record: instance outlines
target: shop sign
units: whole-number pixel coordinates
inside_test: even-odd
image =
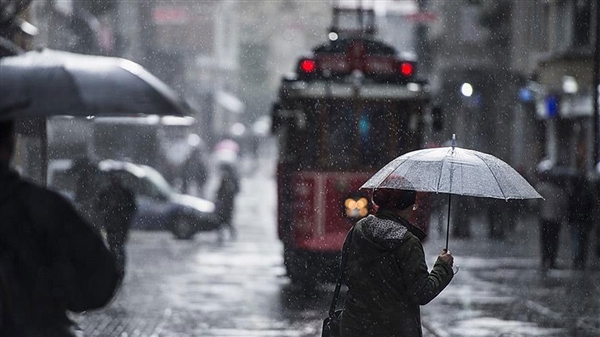
[[[536,113],[539,118],[544,119],[550,119],[555,117],[558,115],[560,102],[558,95],[548,95],[544,97],[540,95],[536,95]]]
[[[560,108],[560,116],[563,118],[588,117],[593,115],[593,109],[592,96],[589,94],[577,94],[575,95],[564,95],[561,97]]]
[[[153,22],[158,25],[181,25],[186,24],[191,20],[189,9],[185,7],[169,6],[160,6],[153,9],[152,14]]]

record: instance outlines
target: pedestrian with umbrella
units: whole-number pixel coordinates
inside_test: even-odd
[[[121,279],[118,272],[114,255],[108,250],[99,234],[79,215],[68,200],[59,194],[24,180],[9,166],[15,146],[14,121],[0,120],[0,218],[0,296],[0,337],[31,336],[72,337],[76,336],[76,328],[66,312],[79,312],[101,308],[111,300],[117,289]]]
[[[417,208],[415,191],[406,189],[383,189],[374,190],[372,200],[378,207],[377,213],[362,219],[353,228],[347,238],[349,244],[346,270],[348,290],[341,320],[341,336],[346,337],[391,336],[422,336],[420,305],[425,305],[433,299],[449,284],[453,277],[453,256],[447,251],[441,252],[431,272],[428,272],[422,242],[426,234],[408,221]]]
[[[88,117],[102,115],[188,115],[194,112],[171,88],[137,64],[124,59],[79,54],[43,49],[0,59],[0,173],[0,299],[0,336],[54,336],[67,337],[79,335],[67,312],[80,312],[101,308],[113,298],[123,275],[118,269],[114,254],[108,249],[100,236],[63,196],[48,189],[29,183],[12,170],[10,163],[15,146],[15,126],[21,120],[63,115]],[[47,164],[46,131],[43,123],[41,156],[43,166],[41,171],[44,180]]]
[[[413,151],[396,158],[381,169],[360,188],[373,190],[373,202],[380,207],[376,214],[359,221],[347,235],[344,251],[348,245],[345,267],[343,262],[339,280],[347,272],[348,291],[341,319],[341,332],[343,337],[362,336],[422,336],[419,305],[426,304],[438,295],[452,279],[453,256],[448,253],[448,244],[452,195],[460,195],[504,199],[518,199],[541,198],[540,194],[517,172],[503,161],[491,155],[476,151],[456,147],[454,134],[451,146]],[[415,191],[442,193],[448,194],[448,217],[445,248],[431,271],[427,272],[420,233],[407,221],[415,207]]]

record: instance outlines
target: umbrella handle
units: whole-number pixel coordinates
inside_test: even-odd
[[[449,193],[448,196],[449,196],[448,201],[448,208],[447,221],[447,225],[446,238],[445,247],[444,251],[447,252],[448,250],[449,237],[450,227],[450,223],[451,205],[451,195],[453,195]]]

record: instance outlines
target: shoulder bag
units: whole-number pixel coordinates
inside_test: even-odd
[[[340,289],[344,279],[348,253],[354,227],[352,227],[347,235],[346,239],[343,246],[340,267],[337,280],[327,319],[326,317],[323,322],[322,337],[341,337],[340,326],[340,322],[343,309],[336,309],[337,302],[339,297]]]

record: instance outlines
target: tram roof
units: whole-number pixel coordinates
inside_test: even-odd
[[[425,101],[429,100],[431,96],[428,84],[421,82],[411,82],[403,84],[389,83],[363,83],[357,86],[353,83],[343,82],[319,81],[307,81],[289,80],[282,82],[281,90],[288,98],[302,98],[309,99],[330,98],[349,99],[353,98],[360,99],[369,99],[373,100],[382,99],[387,99]]]
[[[395,48],[379,40],[366,37],[350,37],[346,38],[342,38],[313,48],[313,53],[345,53],[351,45],[357,41],[361,41],[365,49],[365,53],[371,55],[382,55],[393,56],[397,54],[397,52]]]

